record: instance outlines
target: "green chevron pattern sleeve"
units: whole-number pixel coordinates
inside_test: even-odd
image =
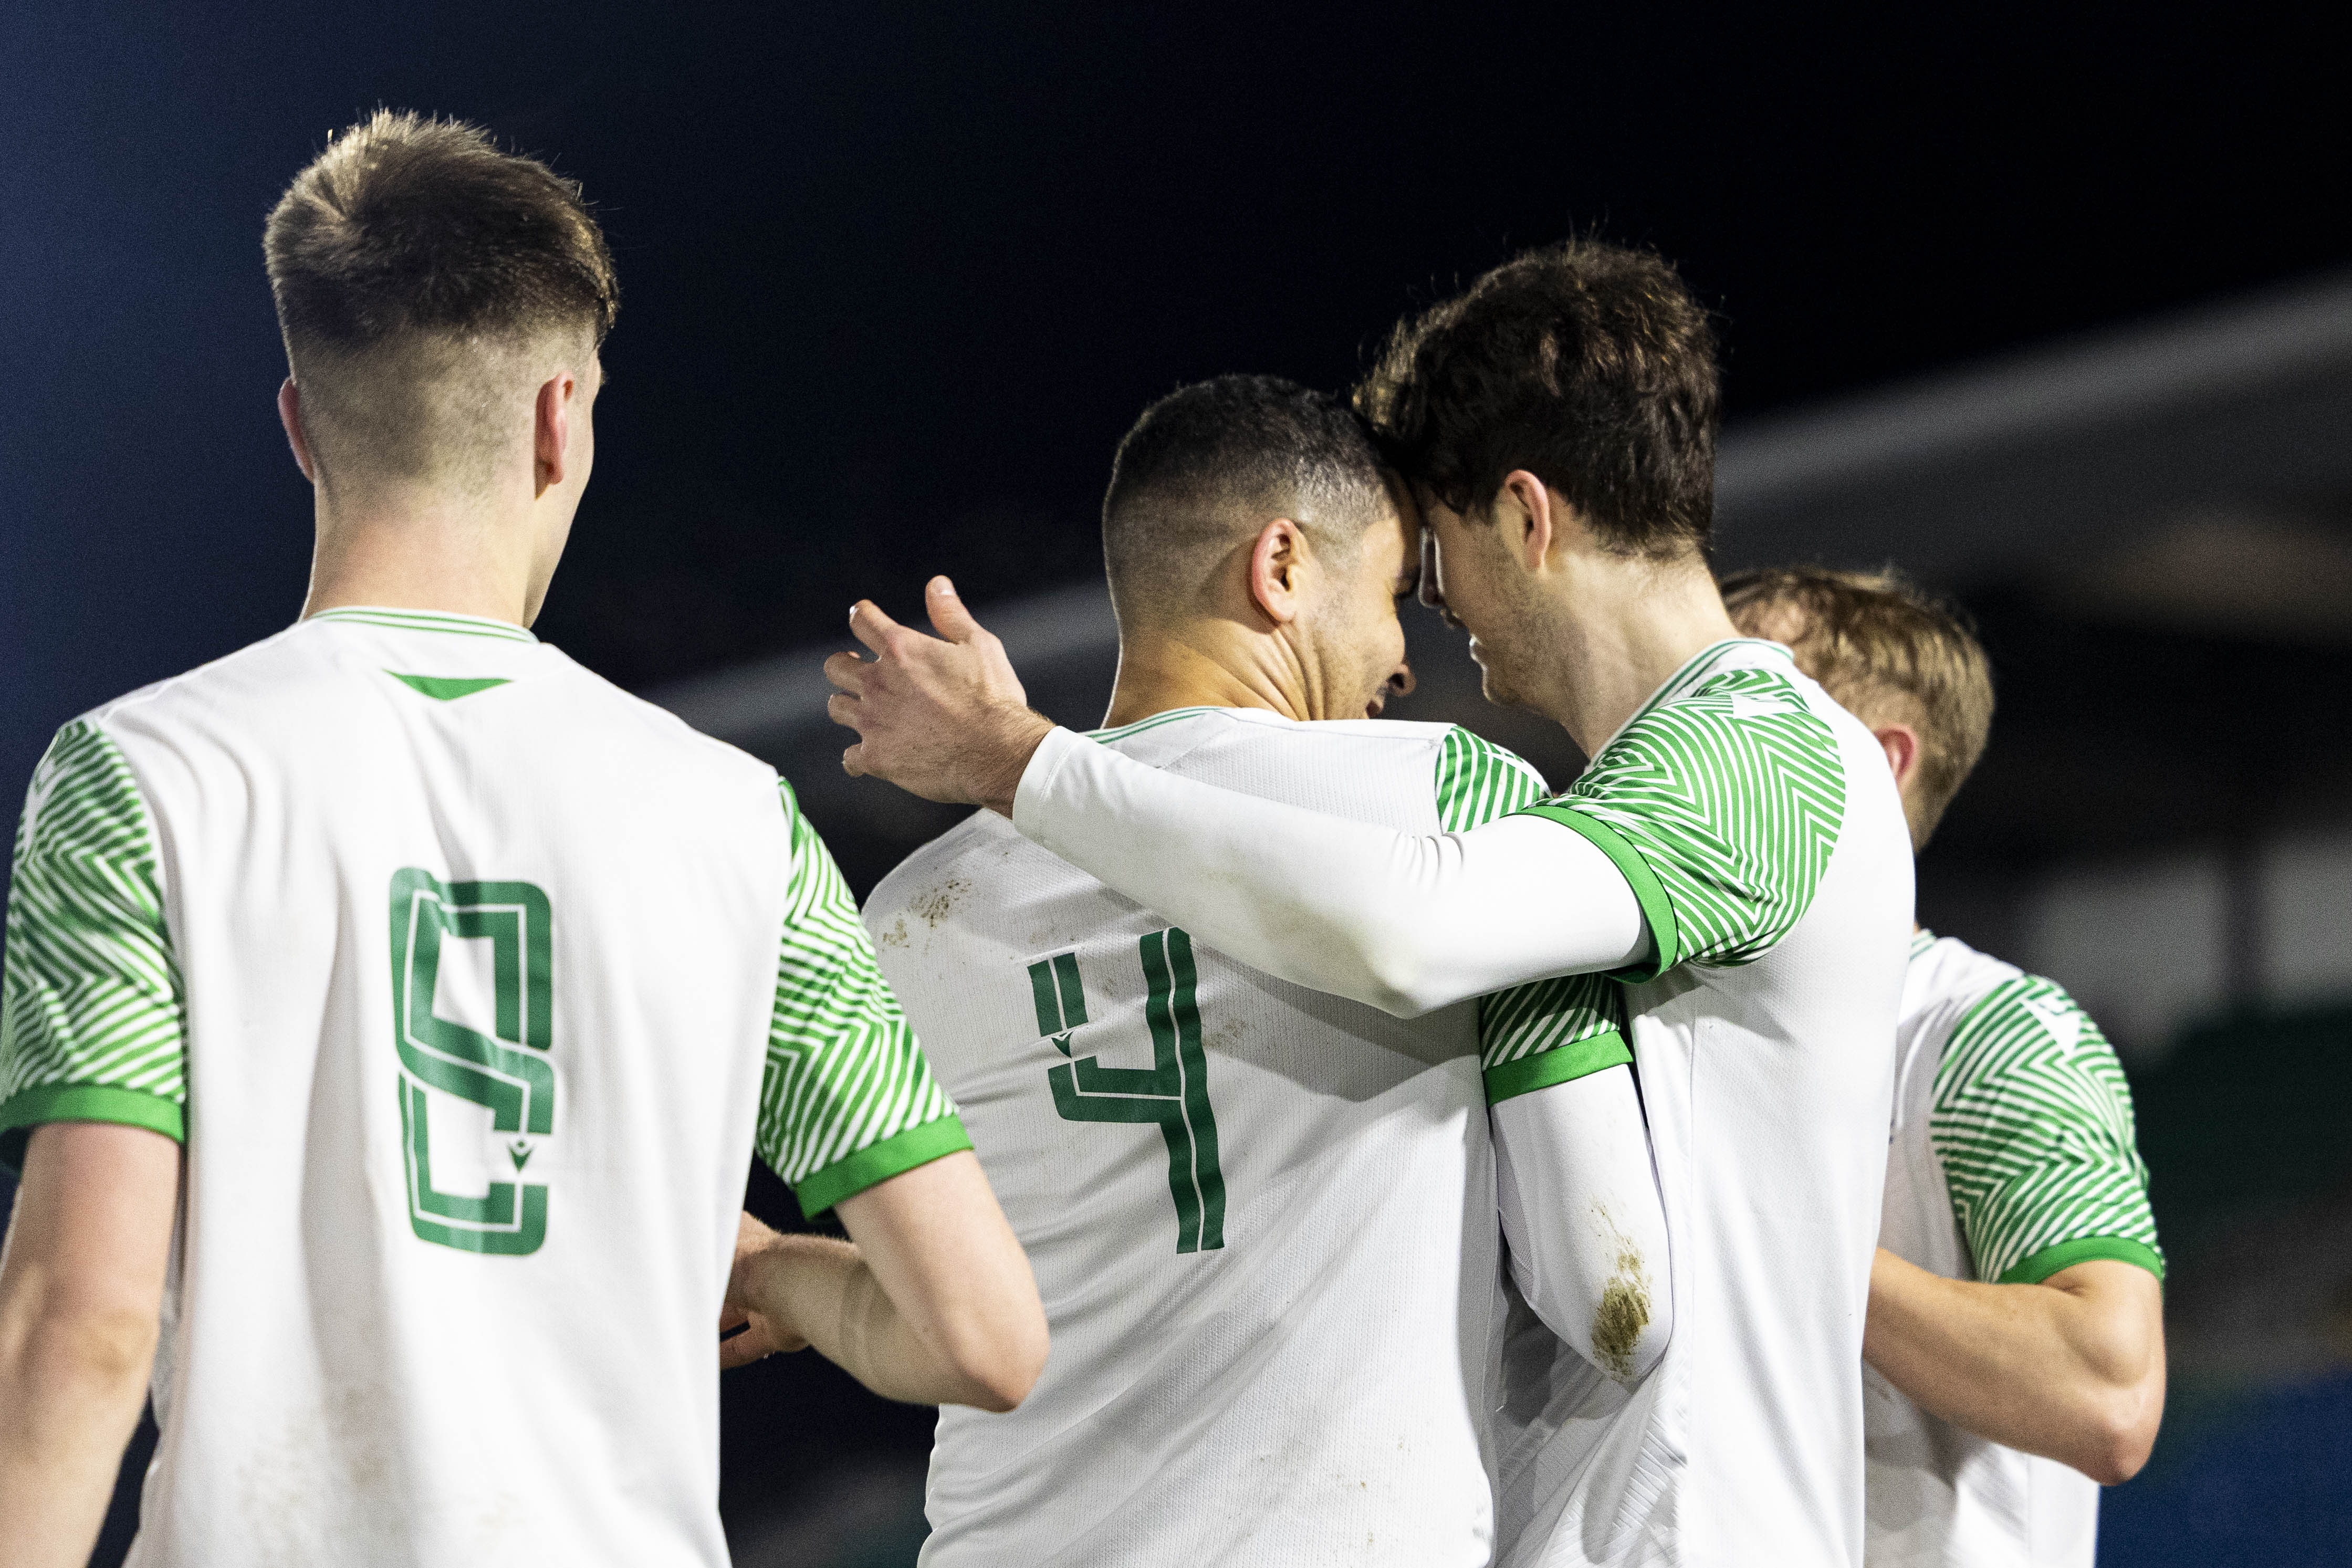
[[[881,973],[854,900],[824,843],[781,780],[782,800],[791,825],[792,872],[756,1141],[761,1158],[795,1190],[803,1212],[812,1216],[886,1179],[971,1145],[951,1102],[933,1079],[898,1000]]]
[[[1445,731],[1436,763],[1435,796],[1442,832],[1465,832],[1532,804],[1549,793],[1541,774],[1515,753],[1456,725]]]
[[[2003,984],[1979,1001],[1953,1030],[1937,1071],[1928,1131],[1980,1279],[2003,1283],[2039,1282],[2063,1268],[2095,1258],[2125,1260],[2163,1277],[2164,1265],[2147,1192],[2147,1171],[2137,1152],[2129,1087],[2115,1052],[2096,1026],[2061,987],[2030,975]]]
[[[1623,1035],[1621,997],[1615,985],[1600,976],[1580,974],[1532,983],[1479,998],[1480,1039],[1487,1097],[1491,1104],[1632,1060]],[[1466,831],[1537,803],[1549,792],[1541,775],[1516,754],[1456,726],[1447,731],[1436,763],[1435,793],[1441,828],[1447,833]]]
[[[1630,982],[1654,978],[1683,962],[1730,967],[1756,961],[1785,936],[1809,908],[1835,844],[1844,809],[1844,775],[1834,736],[1784,676],[1768,668],[1724,669],[1636,716],[1566,794],[1526,809],[1585,835],[1620,867],[1642,904],[1653,935],[1653,957],[1616,977]]]
[[[57,1121],[108,1121],[144,1127],[179,1140],[185,1137],[184,994],[163,911],[153,827],[136,779],[115,744],[93,724],[79,720],[61,730],[36,771],[16,837],[7,911],[5,978],[0,980],[0,1163],[17,1170],[32,1127]]]

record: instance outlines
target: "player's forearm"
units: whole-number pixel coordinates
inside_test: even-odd
[[[2127,1263],[2079,1264],[2040,1284],[1990,1284],[1944,1279],[1881,1249],[1874,1261],[1864,1348],[1865,1360],[1920,1406],[1984,1437],[2071,1465],[2101,1484],[2118,1484],[2144,1465],[2160,1418],[2165,1389],[2159,1290],[2153,1277]]]
[[[972,1152],[960,1151],[909,1170],[842,1201],[838,1213],[898,1317],[924,1349],[926,1376],[955,1390],[936,1399],[995,1411],[1009,1410],[1025,1397],[1042,1372],[1049,1348],[1047,1325],[1032,1269]]]
[[[154,1321],[107,1322],[69,1315],[51,1315],[10,1300],[0,1307],[0,1538],[12,1568],[46,1568],[86,1563],[105,1514],[125,1447],[142,1407],[156,1335]]]
[[[33,1131],[0,1265],[0,1544],[10,1565],[86,1563],[113,1488],[122,1452],[142,1408],[158,1333],[162,1290],[181,1168],[178,1144],[145,1129],[94,1123],[52,1123]]]
[[[1646,952],[1649,938],[1633,894],[1608,858],[1578,834],[1530,818],[1508,819],[1466,835],[1413,835],[1353,822],[1171,776],[1060,729],[1037,747],[1016,795],[1013,821],[1023,834],[1209,944],[1279,977],[1406,1016],[1549,974],[1616,967]]]
[[[793,1328],[814,1348],[881,1397],[918,1404],[969,1404],[993,1408],[1002,1402],[923,1337],[890,1300],[855,1245],[831,1237],[794,1235],[775,1237],[752,1266],[747,1294],[755,1310]]]
[[[1665,1222],[1644,1121],[1630,1068],[1620,1066],[1504,1101],[1493,1107],[1500,1205],[1516,1281],[1536,1312],[1556,1334],[1615,1380],[1631,1384],[1654,1367],[1672,1334],[1674,1308]]]

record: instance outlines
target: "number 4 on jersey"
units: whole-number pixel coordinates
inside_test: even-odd
[[[1182,930],[1171,928],[1144,935],[1139,944],[1147,987],[1145,1016],[1154,1046],[1151,1068],[1106,1068],[1093,1055],[1049,1068],[1048,1078],[1057,1113],[1069,1121],[1158,1123],[1169,1153],[1169,1182],[1178,1220],[1178,1253],[1222,1249],[1224,1192],[1195,996],[1196,978],[1190,938]],[[1067,1058],[1072,1033],[1087,1019],[1076,953],[1065,953],[1028,966],[1040,1030]]]

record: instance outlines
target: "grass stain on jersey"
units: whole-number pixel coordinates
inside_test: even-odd
[[[940,887],[928,891],[912,900],[908,907],[908,910],[934,929],[951,915],[959,900],[972,890],[972,882],[963,879],[951,879]]]
[[[1594,1354],[1603,1370],[1621,1384],[1631,1382],[1634,1374],[1641,1337],[1652,1320],[1652,1303],[1644,1260],[1639,1247],[1616,1228],[1604,1208],[1595,1204],[1595,1212],[1617,1237],[1615,1267],[1594,1310],[1591,1334]]]
[[[1640,1274],[1641,1257],[1636,1251],[1620,1254],[1618,1271],[1605,1286],[1591,1325],[1594,1352],[1607,1372],[1621,1383],[1632,1380],[1635,1367],[1634,1352],[1652,1315],[1646,1279]]]
[[[450,701],[509,683],[509,678],[447,678],[404,673],[387,669],[385,673],[428,698],[443,701]]]

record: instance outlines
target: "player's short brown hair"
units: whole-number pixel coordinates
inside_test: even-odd
[[[1708,546],[1720,385],[1710,316],[1669,263],[1653,252],[1580,238],[1528,253],[1484,275],[1466,292],[1397,326],[1356,394],[1357,405],[1380,431],[1398,468],[1451,510],[1467,515],[1486,508],[1511,470],[1527,468],[1578,509],[1606,549],[1625,555],[1668,560]]]
[[[1340,398],[1271,375],[1227,374],[1180,388],[1149,406],[1118,447],[1103,508],[1103,541],[1113,602],[1124,627],[1151,622],[1195,603],[1205,586],[1204,573],[1275,517],[1290,516],[1336,563],[1358,557],[1365,532],[1394,506],[1379,448],[1364,423]]]
[[[1908,723],[1920,737],[1914,837],[1923,847],[1986,748],[1995,702],[1990,662],[1964,611],[1923,591],[1897,574],[1845,572],[1819,567],[1782,567],[1738,572],[1721,582],[1726,605],[1740,631],[1788,644],[1801,668],[1865,724]]]
[[[479,127],[383,109],[338,135],[293,181],[267,220],[263,247],[281,330],[302,402],[306,433],[351,467],[407,478],[442,471],[476,430],[498,366],[559,339],[593,352],[612,326],[619,300],[612,257],[578,187],[538,161],[502,151]]]

